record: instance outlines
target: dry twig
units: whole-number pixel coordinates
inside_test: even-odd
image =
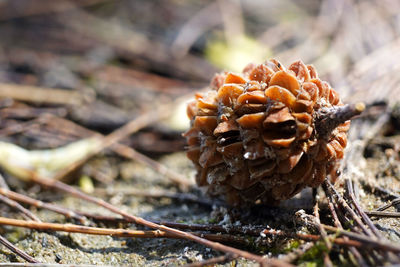
[[[30,219],[38,222],[42,221],[39,218],[27,209],[22,206],[17,202],[8,198],[8,197],[1,195],[0,196],[0,201],[4,202],[4,203],[22,213],[26,218],[30,218]],[[0,188],[0,190],[5,190],[2,188]]]
[[[4,245],[6,247],[11,251],[25,260],[30,263],[40,263],[32,257],[26,253],[15,246],[1,235],[0,236],[0,243]]]
[[[11,199],[15,201],[23,202],[38,208],[42,208],[50,210],[56,212],[65,216],[68,218],[73,218],[78,220],[82,223],[83,223],[87,220],[84,216],[80,215],[73,211],[60,206],[34,199],[30,197],[2,188],[0,188],[0,194]]]

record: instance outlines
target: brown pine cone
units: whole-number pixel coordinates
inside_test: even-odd
[[[318,187],[329,173],[333,181],[337,176],[338,160],[342,158],[347,139],[346,133],[350,125],[349,109],[341,103],[337,92],[326,82],[320,80],[314,67],[299,61],[293,62],[287,70],[276,60],[272,59],[261,65],[248,64],[241,75],[228,72],[216,74],[210,85],[210,92],[196,94],[194,101],[188,104],[187,111],[192,127],[184,134],[188,143],[187,155],[195,164],[197,171],[196,181],[199,186],[206,186],[209,194],[213,196],[224,196],[228,204],[235,206],[251,205],[257,203],[275,204],[282,200],[290,198],[307,186]]]

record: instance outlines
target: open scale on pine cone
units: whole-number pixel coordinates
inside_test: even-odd
[[[198,185],[207,187],[208,195],[225,197],[228,204],[235,206],[251,205],[257,202],[272,204],[290,198],[307,186],[316,187],[322,183],[326,176],[330,174],[331,179],[335,179],[339,161],[342,157],[348,140],[346,134],[350,125],[349,119],[362,111],[362,107],[344,106],[341,101],[337,92],[326,82],[319,79],[315,68],[300,61],[293,62],[286,70],[277,60],[272,59],[260,65],[250,64],[244,69],[242,74],[227,72],[216,74],[210,85],[210,92],[195,94],[195,100],[188,104],[187,113],[191,122],[190,129],[184,134],[188,143],[187,155],[193,161],[197,170],[196,181]]]

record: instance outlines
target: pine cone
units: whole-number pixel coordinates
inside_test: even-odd
[[[261,65],[249,64],[240,75],[229,72],[216,74],[210,85],[210,92],[196,94],[194,101],[188,104],[187,113],[191,121],[191,128],[184,134],[188,143],[187,157],[195,163],[197,171],[196,181],[199,186],[206,186],[209,194],[213,196],[224,196],[228,204],[235,206],[251,205],[257,203],[276,204],[281,200],[289,199],[307,186],[318,187],[329,173],[333,181],[337,176],[338,160],[342,158],[347,139],[346,133],[350,125],[349,116],[345,114],[335,121],[331,119],[343,108],[337,92],[326,82],[320,80],[314,67],[299,61],[293,62],[287,70],[276,60],[272,59]]]

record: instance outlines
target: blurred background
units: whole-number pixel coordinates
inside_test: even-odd
[[[187,1],[179,0],[148,1],[132,0],[78,0],[74,1],[30,0],[1,0],[0,8],[0,81],[4,83],[78,91],[77,99],[64,100],[69,105],[84,95],[85,103],[95,103],[103,108],[94,110],[87,105],[79,105],[64,115],[77,120],[85,121],[88,125],[107,129],[112,126],[106,124],[121,124],[136,113],[148,110],[155,103],[205,86],[216,71],[223,70],[241,71],[248,62],[261,62],[268,58],[276,58],[286,65],[300,58],[307,64],[314,63],[322,78],[326,79],[350,101],[355,97],[372,99],[386,97],[398,89],[400,56],[399,42],[400,28],[400,1],[394,0],[302,0],[298,1],[280,0],[272,1],[252,0]],[[87,113],[103,113],[91,118]]]

